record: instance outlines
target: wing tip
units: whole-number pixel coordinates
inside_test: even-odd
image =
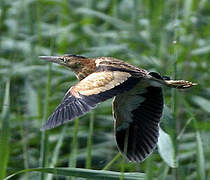
[[[157,146],[157,142],[149,151],[149,152],[145,154],[139,151],[125,154],[121,149],[120,150],[118,145],[118,148],[121,154],[127,161],[132,162],[140,163],[142,162],[150,156],[154,151]]]
[[[40,131],[43,131],[41,132],[57,127],[55,126],[49,126],[48,123],[47,121],[47,123],[43,125],[40,129]]]
[[[129,131],[127,146],[127,151],[125,148],[124,150],[125,141],[125,137],[124,139],[125,133],[126,132],[122,130],[120,131],[116,131],[115,137],[116,139],[117,146],[122,155],[129,161],[136,162],[143,162],[154,150],[157,146],[159,134],[159,125],[158,123],[158,128],[154,131],[149,131],[149,130],[144,128],[142,129],[141,130],[143,134],[137,134],[140,135],[135,138],[135,134],[133,134],[133,131]],[[133,140],[136,139],[135,141]]]
[[[83,99],[77,98],[71,95],[70,98],[64,100],[64,102],[59,105],[53,113],[48,119],[46,123],[40,128],[40,131],[43,131],[51,129],[57,127],[70,121],[77,117],[79,117],[83,115],[92,109],[96,106],[96,104],[92,102],[89,102],[87,98],[86,100],[84,96]],[[91,104],[88,104],[89,103]]]
[[[124,158],[128,160],[130,162],[134,162],[138,163],[142,162],[151,155],[154,150],[155,149],[157,145],[155,145],[150,151],[150,152],[146,154],[142,154],[142,153],[138,151],[139,152],[134,152],[130,154],[126,154],[120,150],[119,150]]]
[[[48,130],[56,127],[62,124],[63,124],[62,121],[59,120],[60,116],[59,118],[60,112],[61,111],[56,111],[48,118],[47,122],[39,129],[42,131]]]
[[[56,127],[60,125],[60,124],[53,125],[51,124],[47,121],[48,122],[44,124],[40,129],[41,132],[42,130],[42,132]]]
[[[41,127],[40,130],[42,132],[43,132],[49,129],[50,128],[45,127],[45,125]]]

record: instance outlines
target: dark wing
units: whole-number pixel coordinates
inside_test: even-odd
[[[135,86],[139,80],[138,78],[133,78],[129,73],[123,72],[115,71],[113,72],[97,72],[93,73],[82,80],[76,85],[71,88],[66,94],[62,102],[55,110],[41,130],[51,129],[69,121],[75,118],[83,115],[95,107],[97,103],[104,101],[118,94],[129,90]]]
[[[162,89],[159,87],[155,87],[151,86],[147,87],[142,87],[141,81],[136,87],[131,90],[120,95],[116,96],[113,102],[113,106],[115,122],[115,131],[116,141],[119,149],[129,160],[138,162],[143,160],[152,152],[156,145],[158,140],[159,132],[159,127],[160,119],[162,115],[163,107],[163,100]]]

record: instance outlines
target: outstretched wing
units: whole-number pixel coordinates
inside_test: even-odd
[[[58,106],[49,118],[46,124],[42,128],[41,130],[51,129],[77,117],[81,116],[95,107],[97,103],[104,101],[125,91],[129,90],[135,86],[140,79],[132,77],[130,73],[117,71],[110,72],[106,71],[104,72],[96,72],[91,74],[79,82],[79,83],[72,87],[70,89],[66,94],[60,105]]]
[[[159,124],[163,109],[163,100],[162,89],[159,87],[155,87],[151,86],[147,87],[143,87],[143,84],[140,82],[136,87],[129,91],[122,94],[116,96],[113,102],[113,109],[115,121],[115,131],[116,141],[119,149],[129,160],[138,162],[143,160],[152,152],[156,145],[158,140],[159,132]]]

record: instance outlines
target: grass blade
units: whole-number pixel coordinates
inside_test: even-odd
[[[35,172],[50,173],[56,175],[60,175],[68,177],[69,176],[85,178],[91,178],[95,180],[102,180],[100,179],[107,180],[119,180],[119,179],[121,176],[121,172],[117,172],[100,170],[93,170],[78,168],[35,168],[33,169],[26,169],[15,173],[4,179],[7,180],[8,180],[17,175],[22,173],[29,172]],[[124,180],[141,180],[145,179],[145,174],[143,173],[124,173]]]
[[[93,129],[95,116],[94,118],[94,114],[93,110],[90,114],[90,118],[89,131],[88,135],[87,150],[87,155],[86,164],[86,168],[90,169],[91,167],[91,151],[92,141]]]
[[[158,177],[157,180],[163,180],[167,179],[167,176],[169,172],[169,167],[164,161],[163,164],[160,166],[158,174],[160,175]]]
[[[196,148],[197,162],[197,175],[198,179],[203,180],[207,179],[206,178],[205,169],[205,160],[203,147],[202,142],[200,135],[200,132],[197,130],[198,128],[197,122],[194,115],[192,110],[188,103],[185,100],[184,103],[189,114],[192,119],[194,124],[194,128],[196,129],[196,146],[197,144]]]
[[[205,111],[209,113],[210,113],[210,101],[205,98],[198,96],[194,96],[192,99],[194,102],[195,103],[199,106]]]
[[[154,168],[152,166],[153,161],[152,156],[149,156],[146,160],[146,180],[152,180],[154,175]]]
[[[3,108],[2,113],[2,122],[0,136],[0,180],[3,180],[6,174],[6,170],[9,156],[9,115],[10,97],[10,79],[8,79],[6,83],[5,92]]]
[[[197,168],[198,166],[197,171],[198,179],[203,180],[207,179],[206,178],[205,175],[205,160],[203,147],[202,142],[199,131],[197,131],[196,134],[197,151],[196,153],[197,155]]]
[[[67,126],[65,125],[62,130],[61,132],[57,143],[52,156],[52,160],[49,166],[50,168],[54,167],[57,161],[59,154],[62,144],[64,137],[66,132]],[[46,179],[49,180],[51,180],[53,176],[51,175],[53,174],[49,174]]]
[[[160,135],[158,141],[158,149],[159,153],[162,158],[169,166],[173,168],[177,167],[177,165],[175,155],[174,147],[171,139],[169,135],[166,133],[160,128]]]
[[[43,131],[42,133],[41,144],[40,161],[40,166],[42,167],[46,167],[47,165],[47,160],[48,162],[47,155],[48,139],[48,133],[47,131]],[[48,73],[48,77],[46,93],[45,108],[44,116],[43,118],[43,122],[47,119],[49,112],[49,101],[50,97],[51,81],[51,70],[52,66],[53,65],[49,64]],[[41,177],[42,180],[44,180],[44,174],[42,174]]]
[[[87,16],[87,15],[92,16],[94,16],[103,20],[113,25],[114,26],[115,26],[120,29],[131,29],[133,28],[132,25],[120,19],[112,17],[103,13],[99,11],[91,10],[93,9],[82,8],[78,8],[76,12],[79,14],[83,14]]]
[[[114,162],[120,158],[121,157],[121,153],[119,152],[107,165],[102,169],[105,170],[106,170],[110,168]]]
[[[74,168],[76,167],[77,155],[78,137],[79,122],[79,118],[76,118],[74,124],[73,139],[71,146],[71,153],[69,157],[69,167]],[[69,180],[71,179],[70,177]]]

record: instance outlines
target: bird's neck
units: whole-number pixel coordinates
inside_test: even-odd
[[[96,67],[95,61],[91,60],[85,60],[83,66],[80,66],[82,67],[78,69],[74,69],[73,71],[78,79],[81,80],[85,78],[89,75],[93,73],[94,71],[95,73]]]

